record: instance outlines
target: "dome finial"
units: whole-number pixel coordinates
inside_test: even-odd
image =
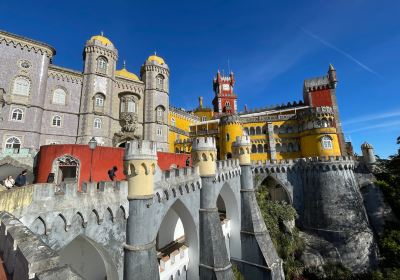
[[[102,31],[100,32],[101,36],[104,36],[104,32]]]
[[[123,60],[123,69],[126,69],[126,62],[127,61]]]

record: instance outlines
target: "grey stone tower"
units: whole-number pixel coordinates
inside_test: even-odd
[[[256,199],[253,181],[252,168],[250,158],[251,144],[249,136],[237,137],[235,142],[232,144],[234,152],[233,157],[239,160],[241,168],[241,235],[242,261],[240,269],[246,279],[272,279],[276,280],[285,279],[282,266],[282,262],[277,253],[271,239]],[[261,269],[266,266],[269,269]]]
[[[145,84],[144,99],[143,139],[158,142],[157,149],[164,151],[168,151],[168,133],[169,129],[168,124],[169,98],[169,68],[163,59],[155,55],[151,55],[145,62],[141,69],[141,76],[142,80]]]
[[[80,117],[79,122],[77,143],[87,143],[94,135],[97,141],[102,145],[112,145],[111,135],[109,134],[112,123],[111,113],[112,103],[112,96],[114,83],[116,63],[118,56],[117,50],[112,43],[112,42],[102,35],[91,37],[86,43],[83,55],[84,57],[84,64],[83,81],[81,99]],[[101,123],[100,127],[95,127],[94,122],[95,118],[100,119]]]
[[[374,153],[374,149],[372,145],[366,142],[364,142],[361,146],[362,153],[363,157],[363,161],[369,166],[371,166],[376,163],[376,158]]]
[[[200,210],[199,217],[200,221],[199,225],[200,229],[200,270],[199,268],[200,279],[234,279],[230,261],[228,255],[222,230],[218,213],[217,202],[214,198],[218,196],[217,191],[213,182],[215,178],[216,166],[216,143],[214,138],[210,137],[201,137],[194,139],[192,148],[193,164],[199,168],[202,183],[202,187],[200,195]]]
[[[159,279],[159,268],[156,253],[156,243],[152,232],[154,232],[156,227],[155,223],[149,223],[149,219],[156,216],[155,207],[148,207],[153,202],[153,192],[155,167],[157,163],[156,143],[148,141],[133,140],[127,143],[124,159],[124,172],[127,176],[128,186],[129,215],[127,223],[124,265],[124,280],[143,279]]]

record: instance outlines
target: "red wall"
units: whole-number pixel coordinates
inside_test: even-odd
[[[158,158],[158,166],[159,166],[161,170],[169,170],[171,166],[171,165],[175,164],[177,168],[178,167],[180,168],[186,166],[186,161],[188,157],[190,160],[190,167],[192,164],[191,159],[191,155],[189,154],[179,154],[162,152],[158,152],[157,154]]]
[[[41,146],[40,151],[37,171],[36,182],[41,183],[45,183],[52,168],[53,161],[60,156],[67,154],[72,156],[80,160],[79,189],[81,188],[82,182],[89,181],[90,175],[90,169],[92,169],[92,181],[98,182],[101,181],[109,181],[108,172],[113,166],[117,166],[118,170],[116,173],[116,179],[121,180],[125,179],[125,175],[123,173],[123,162],[124,148],[105,147],[99,146],[93,150],[92,167],[91,164],[91,151],[88,145],[61,144],[63,145],[49,145]]]
[[[91,164],[91,151],[88,145],[63,144],[59,145],[49,145],[41,146],[39,156],[36,173],[36,183],[43,183],[47,182],[48,175],[52,170],[53,161],[60,156],[67,154],[79,159],[80,163],[79,186],[80,190],[83,182],[88,182],[90,177],[90,169],[92,169],[92,181],[96,182],[103,181],[109,181],[108,172],[113,166],[117,166],[116,179],[119,180],[124,180],[125,176],[123,173],[123,164],[124,148],[119,148],[98,146],[93,150],[92,167]],[[174,164],[178,167],[182,167],[186,166],[186,161],[188,157],[192,160],[190,154],[176,154],[172,153],[158,152],[158,164],[161,170],[168,170]]]
[[[314,91],[310,93],[311,97],[311,105],[312,107],[327,106],[332,106],[332,101],[331,96],[330,89],[322,89],[324,90],[320,90]]]

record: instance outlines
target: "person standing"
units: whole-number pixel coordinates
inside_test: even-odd
[[[115,181],[116,175],[116,171],[118,170],[116,166],[112,166],[114,167],[108,171],[108,174],[111,181]]]
[[[18,175],[15,180],[15,186],[20,187],[22,187],[26,185],[27,181],[26,177],[27,173],[27,170],[23,170],[21,173],[21,174]]]
[[[5,186],[8,190],[12,188],[14,186],[15,182],[12,176],[11,175],[9,176],[4,180],[4,184]]]

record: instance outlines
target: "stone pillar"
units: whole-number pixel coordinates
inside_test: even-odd
[[[193,164],[199,168],[202,183],[202,187],[200,195],[200,211],[199,215],[200,241],[200,262],[199,273],[200,279],[234,279],[234,277],[227,251],[217,208],[216,203],[218,195],[218,191],[215,187],[214,183],[216,170],[216,150],[215,139],[211,137],[200,137],[193,140],[192,152]]]
[[[133,140],[127,143],[124,159],[124,172],[127,176],[128,186],[129,215],[127,223],[126,243],[124,246],[125,251],[124,270],[124,280],[143,279],[159,279],[159,266],[157,260],[154,236],[153,235],[154,229],[150,228],[156,223],[151,223],[151,219],[157,213],[154,213],[154,207],[149,207],[153,201],[153,183],[155,168],[157,161],[156,145],[154,142]]]
[[[284,275],[281,260],[278,256],[267,229],[256,199],[253,181],[252,169],[250,159],[240,162],[241,168],[241,235],[242,257],[243,262],[241,271],[244,275],[245,279],[271,279],[275,280],[284,279]],[[259,266],[267,266],[268,268],[263,269]],[[249,265],[249,263],[255,264],[256,266]]]
[[[276,160],[276,145],[274,135],[274,131],[273,126],[271,122],[268,122],[267,124],[268,138],[270,150],[270,159],[272,160]]]
[[[369,166],[370,166],[376,163],[376,158],[374,153],[374,149],[372,145],[366,142],[364,142],[361,146],[362,153],[363,157],[363,161]]]

